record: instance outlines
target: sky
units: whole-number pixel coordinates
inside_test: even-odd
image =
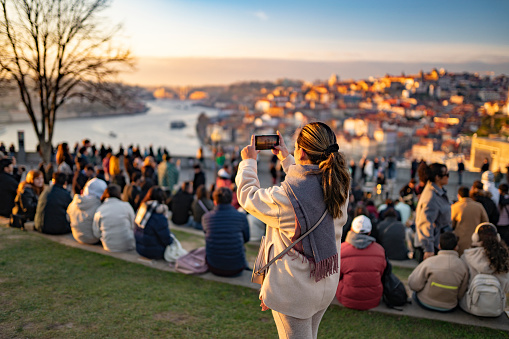
[[[422,68],[447,66],[457,71],[477,71],[509,74],[509,1],[505,0],[453,0],[405,1],[397,0],[375,1],[370,0],[360,1],[234,1],[113,0],[110,8],[103,14],[113,23],[123,23],[121,42],[129,47],[138,60],[137,71],[121,76],[126,82],[144,85],[182,85],[221,84],[247,80],[273,80],[283,77],[311,80],[326,78],[333,73],[339,73],[340,77],[357,78],[383,75],[388,72],[416,72]]]

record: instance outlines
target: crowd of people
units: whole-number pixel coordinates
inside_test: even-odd
[[[164,259],[166,249],[176,241],[169,224],[203,230],[206,244],[206,262],[213,275],[236,277],[248,268],[244,245],[248,241],[259,241],[264,234],[274,246],[270,256],[281,251],[302,232],[317,210],[325,208],[332,217],[326,222],[338,245],[326,243],[326,231],[296,247],[296,255],[303,254],[302,260],[277,261],[261,290],[262,308],[272,308],[278,331],[298,319],[321,319],[324,304],[310,305],[304,315],[285,307],[281,296],[292,300],[293,291],[280,283],[296,279],[316,292],[329,283],[334,275],[336,297],[344,306],[361,310],[373,308],[379,304],[383,294],[382,277],[389,266],[388,260],[416,260],[420,263],[409,277],[409,286],[417,304],[428,310],[447,312],[459,307],[472,314],[490,316],[498,315],[493,301],[480,306],[472,301],[472,287],[489,282],[500,290],[497,298],[505,307],[505,295],[509,290],[509,185],[494,181],[495,177],[488,167],[471,187],[460,186],[454,204],[449,200],[446,189],[449,181],[449,170],[444,164],[413,161],[410,181],[400,189],[398,199],[388,198],[377,207],[372,196],[363,189],[369,183],[385,184],[396,177],[396,164],[393,158],[363,159],[358,167],[353,160],[348,166],[325,125],[314,125],[308,128],[324,135],[330,147],[301,132],[293,155],[289,155],[282,137],[268,165],[274,187],[261,190],[257,176],[257,154],[252,143],[240,152],[236,149],[228,158],[220,148],[214,152],[215,179],[207,186],[202,149],[193,163],[194,177],[192,181],[180,181],[180,161],[174,161],[167,150],[159,148],[155,153],[150,146],[142,155],[138,147],[121,148],[116,152],[103,146],[99,148],[85,139],[71,151],[67,143],[59,144],[54,155],[54,163],[44,164],[27,172],[11,154],[0,152],[0,215],[10,218],[10,226],[20,227],[33,219],[35,229],[46,234],[72,234],[75,240],[84,244],[96,244],[111,252],[136,250],[141,256],[151,259]],[[310,184],[309,173],[318,173],[329,180],[321,185]],[[311,274],[297,262],[316,264]],[[315,337],[318,328],[306,323]],[[299,276],[306,271],[313,282]],[[286,270],[289,276],[272,274]]]
[[[136,250],[141,256],[151,259],[164,259],[165,250],[177,240],[170,230],[170,221],[175,225],[203,230],[206,242],[206,259],[211,272],[221,276],[236,276],[248,267],[243,244],[250,240],[250,227],[256,227],[253,233],[259,241],[265,227],[258,220],[238,211],[239,207],[235,192],[234,176],[235,166],[227,165],[220,154],[215,165],[220,168],[214,182],[207,188],[207,178],[202,168],[204,161],[198,158],[193,161],[194,177],[192,181],[184,181],[179,185],[180,161],[174,161],[167,150],[159,148],[155,154],[150,146],[142,155],[138,147],[119,148],[118,153],[102,145],[99,149],[86,138],[71,151],[67,143],[58,144],[50,164],[41,163],[38,168],[26,172],[25,166],[17,166],[15,157],[10,154],[0,153],[0,215],[9,218],[11,227],[23,228],[25,223],[33,221],[35,230],[48,234],[64,234],[71,233],[76,241],[83,244],[100,245],[106,250],[113,252]]]

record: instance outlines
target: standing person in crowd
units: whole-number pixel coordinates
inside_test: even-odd
[[[107,186],[106,182],[100,179],[94,178],[86,182],[82,195],[76,194],[74,195],[73,199],[67,208],[67,214],[69,217],[72,234],[76,241],[83,244],[96,244],[100,242],[100,239],[93,234],[93,223],[94,215],[101,204],[101,198]]]
[[[231,178],[231,174],[229,173],[229,169],[227,165],[223,165],[225,166],[219,170],[217,174],[216,183],[216,189],[221,187],[225,187],[230,188],[232,183]]]
[[[215,190],[213,194],[213,198],[215,207],[212,211],[206,213],[202,218],[203,228],[205,232],[206,252],[206,260],[210,271],[214,274],[220,276],[231,277],[240,275],[247,266],[244,244],[249,241],[249,228],[247,219],[245,214],[237,211],[231,206],[232,196],[232,191],[228,188],[222,187]]]
[[[101,197],[102,205],[99,207],[94,215],[93,226],[93,233],[96,238],[100,239],[104,249],[111,252],[129,251],[135,248],[134,229],[134,222],[135,216],[132,207],[126,202],[120,201],[120,187],[115,184],[109,184]]]
[[[214,208],[214,204],[209,198],[209,194],[206,189],[205,185],[200,185],[196,191],[196,199],[193,201],[192,206],[193,222],[194,220],[193,227],[199,230],[203,230],[202,222],[202,218],[204,214],[210,211]]]
[[[14,202],[17,192],[18,182],[13,175],[13,171],[14,169],[12,160],[8,158],[0,159],[0,216],[6,217],[10,217],[12,210],[14,206]]]
[[[109,148],[106,150],[106,154],[102,161],[102,167],[104,171],[105,179],[105,181],[109,181],[110,179],[109,174],[110,160],[112,156],[112,150],[113,149]]]
[[[142,181],[143,179],[140,171],[136,169],[131,176],[131,180],[130,184],[125,186],[122,196],[122,200],[127,202],[130,204],[134,211],[138,210],[140,204],[144,197],[142,194]]]
[[[204,162],[204,158],[203,147],[199,147],[196,154],[196,158],[199,164],[203,167],[205,166]]]
[[[26,176],[26,180],[20,183],[17,190],[14,207],[12,211],[13,218],[20,218],[22,222],[34,220],[39,197],[44,188],[44,178],[42,173],[38,170],[30,170]],[[17,222],[18,225],[21,225]]]
[[[356,173],[357,167],[354,159],[352,159],[351,158],[349,167],[352,181],[352,184],[356,182]]]
[[[70,224],[68,220],[66,211],[68,206],[72,200],[68,190],[65,188],[67,177],[66,173],[58,172],[54,172],[52,182],[53,185],[45,190],[43,192],[39,198],[35,218],[35,229],[40,232],[48,234],[66,234],[71,232]]]
[[[382,280],[382,276],[387,264],[384,248],[379,244],[375,242],[375,238],[370,236],[372,226],[370,220],[366,216],[362,215],[355,218],[352,222],[351,228],[347,235],[345,242],[341,248],[341,263],[340,278],[336,294],[337,299],[344,307],[360,310],[367,310],[375,307],[379,305],[383,291]]]
[[[490,164],[488,158],[485,158],[483,161],[483,163],[481,167],[481,173],[485,173],[483,172],[490,170]]]
[[[429,166],[425,165],[426,183],[425,187],[418,202],[416,210],[416,232],[414,241],[416,258],[419,262],[428,258],[438,253],[439,237],[442,232],[452,230],[451,225],[451,205],[448,199],[445,187],[448,183],[449,173],[447,168],[444,164],[434,163]]]
[[[265,249],[273,248],[274,255],[280,253],[296,239],[303,234],[324,216],[318,227],[292,249],[289,253],[278,260],[269,268],[261,287],[260,294],[263,310],[271,309],[281,338],[293,337],[316,338],[320,321],[327,308],[334,297],[339,278],[339,256],[342,227],[347,219],[348,196],[350,187],[350,176],[344,155],[340,153],[335,134],[329,126],[320,122],[313,122],[304,126],[298,134],[295,144],[294,156],[290,155],[282,137],[278,131],[280,145],[272,151],[282,163],[287,175],[282,185],[264,189],[260,188],[257,172],[257,153],[253,135],[250,144],[242,150],[241,155],[243,160],[240,164],[236,180],[238,188],[238,201],[244,209],[267,225]]]
[[[72,157],[69,151],[68,143],[62,143],[58,145],[56,156],[57,172],[64,173],[67,177],[66,182],[72,182],[73,176],[74,174],[73,169],[74,165],[72,159]]]
[[[483,185],[481,181],[477,180],[473,184],[470,191],[470,196],[473,200],[482,204],[488,216],[489,222],[497,226],[499,219],[499,213],[498,208],[491,198],[491,193],[483,189]]]
[[[463,296],[467,290],[469,273],[466,265],[459,257],[457,250],[457,246],[458,240],[455,234],[451,232],[445,232],[440,235],[439,251],[437,256],[428,259],[418,265],[411,274],[408,279],[408,285],[414,291],[413,298],[419,306],[425,309],[441,312],[449,312],[453,310],[457,307],[459,301]]]
[[[192,204],[194,200],[192,182],[187,181],[182,184],[181,188],[171,199],[169,203],[170,210],[172,211],[172,216],[171,221],[176,225],[181,225],[190,226],[193,220],[189,217],[192,215]]]
[[[413,208],[414,208],[414,204],[415,194],[416,196],[415,188],[416,180],[413,178],[411,178],[407,185],[404,186],[400,191],[400,195],[404,200],[409,202],[412,207]]]
[[[491,198],[495,204],[495,205],[499,205],[498,204],[500,196],[499,192],[494,182],[494,175],[490,170],[483,172],[481,181],[483,184],[483,189],[491,194]]]
[[[377,226],[377,241],[384,249],[387,257],[392,260],[408,260],[408,250],[406,246],[406,228],[404,224],[397,219],[396,210],[393,208],[388,208],[385,212],[385,218]]]
[[[458,185],[462,185],[463,172],[465,171],[465,166],[462,159],[458,159],[457,171],[458,175]]]
[[[366,182],[366,174],[365,170],[366,164],[366,160],[367,160],[365,156],[363,156],[360,161],[360,170],[362,184]]]
[[[500,196],[499,203],[499,218],[497,226],[497,230],[507,246],[509,243],[509,184],[501,184],[499,187]]]
[[[206,184],[206,178],[205,174],[202,170],[200,164],[195,164],[193,167],[194,169],[193,188],[194,192],[192,193],[196,193],[197,189],[201,186],[205,186]]]
[[[419,164],[419,162],[414,158],[411,163],[411,179],[415,179],[415,175],[416,176]]]
[[[364,172],[365,176],[365,180],[366,182],[370,182],[373,181],[375,170],[374,166],[374,162],[368,159],[366,159],[365,162]]]
[[[136,249],[137,253],[144,257],[151,259],[163,259],[166,247],[172,244],[173,240],[171,236],[167,217],[168,209],[165,203],[166,196],[163,190],[157,186],[152,186],[149,190],[146,196],[143,200],[136,216],[134,233],[136,242]]]
[[[490,223],[481,223],[476,229],[472,237],[472,248],[465,250],[461,258],[466,264],[469,270],[469,286],[478,274],[484,274],[494,276],[500,284],[502,291],[500,303],[502,313],[505,306],[505,294],[509,293],[509,252],[508,248],[504,242],[502,242],[495,226]],[[467,300],[469,293],[467,292],[460,302],[460,307],[465,311],[470,313],[473,311],[469,307]],[[498,305],[489,305],[495,307]]]
[[[77,156],[79,157],[76,157],[76,170],[74,173],[72,180],[72,192],[75,194],[81,194],[84,187],[88,179],[87,175],[85,171],[85,167],[87,164],[85,158],[81,157]]]
[[[458,190],[458,201],[452,205],[451,209],[452,225],[454,232],[459,239],[458,244],[458,251],[460,256],[462,255],[464,250],[471,247],[471,237],[476,227],[481,223],[488,221],[488,217],[483,205],[469,198],[469,189],[466,187],[460,187]]]
[[[158,182],[160,187],[168,191],[169,195],[173,195],[172,194],[174,187],[178,182],[179,178],[179,171],[176,166],[176,165],[172,163],[171,159],[171,155],[163,154],[163,161],[159,164],[157,168],[158,178]]]
[[[122,193],[126,185],[126,178],[124,173],[120,166],[120,160],[118,156],[111,156],[109,165],[109,169],[110,183],[115,184],[116,184],[120,187],[121,191]]]
[[[389,157],[387,165],[388,176],[388,180],[389,178],[391,180],[396,178],[396,163],[393,157]]]

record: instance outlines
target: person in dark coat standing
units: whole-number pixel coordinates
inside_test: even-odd
[[[6,217],[10,217],[11,212],[14,206],[14,202],[16,195],[18,185],[18,181],[14,178],[13,173],[13,163],[11,159],[5,158],[0,160],[0,216]]]
[[[71,232],[70,223],[67,217],[66,210],[72,199],[68,191],[64,188],[67,178],[66,174],[61,172],[57,172],[53,174],[53,185],[44,191],[39,198],[35,219],[35,229],[40,232],[48,234],[66,234]]]
[[[244,243],[248,242],[250,237],[248,221],[246,215],[235,210],[231,204],[232,200],[232,191],[226,187],[220,187],[214,191],[213,198],[215,207],[213,211],[206,213],[202,218],[203,227],[205,231],[206,251],[206,260],[210,271],[214,274],[220,276],[235,276],[240,275],[247,265],[244,246]]]
[[[206,181],[205,173],[202,170],[200,164],[195,164],[194,167],[194,173],[193,186],[193,193],[196,194],[197,189],[202,185],[204,185],[205,187]]]

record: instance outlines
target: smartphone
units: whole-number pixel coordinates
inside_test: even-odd
[[[272,135],[255,135],[255,149],[258,150],[265,150],[274,149],[274,147],[279,145],[279,136],[276,134]]]

